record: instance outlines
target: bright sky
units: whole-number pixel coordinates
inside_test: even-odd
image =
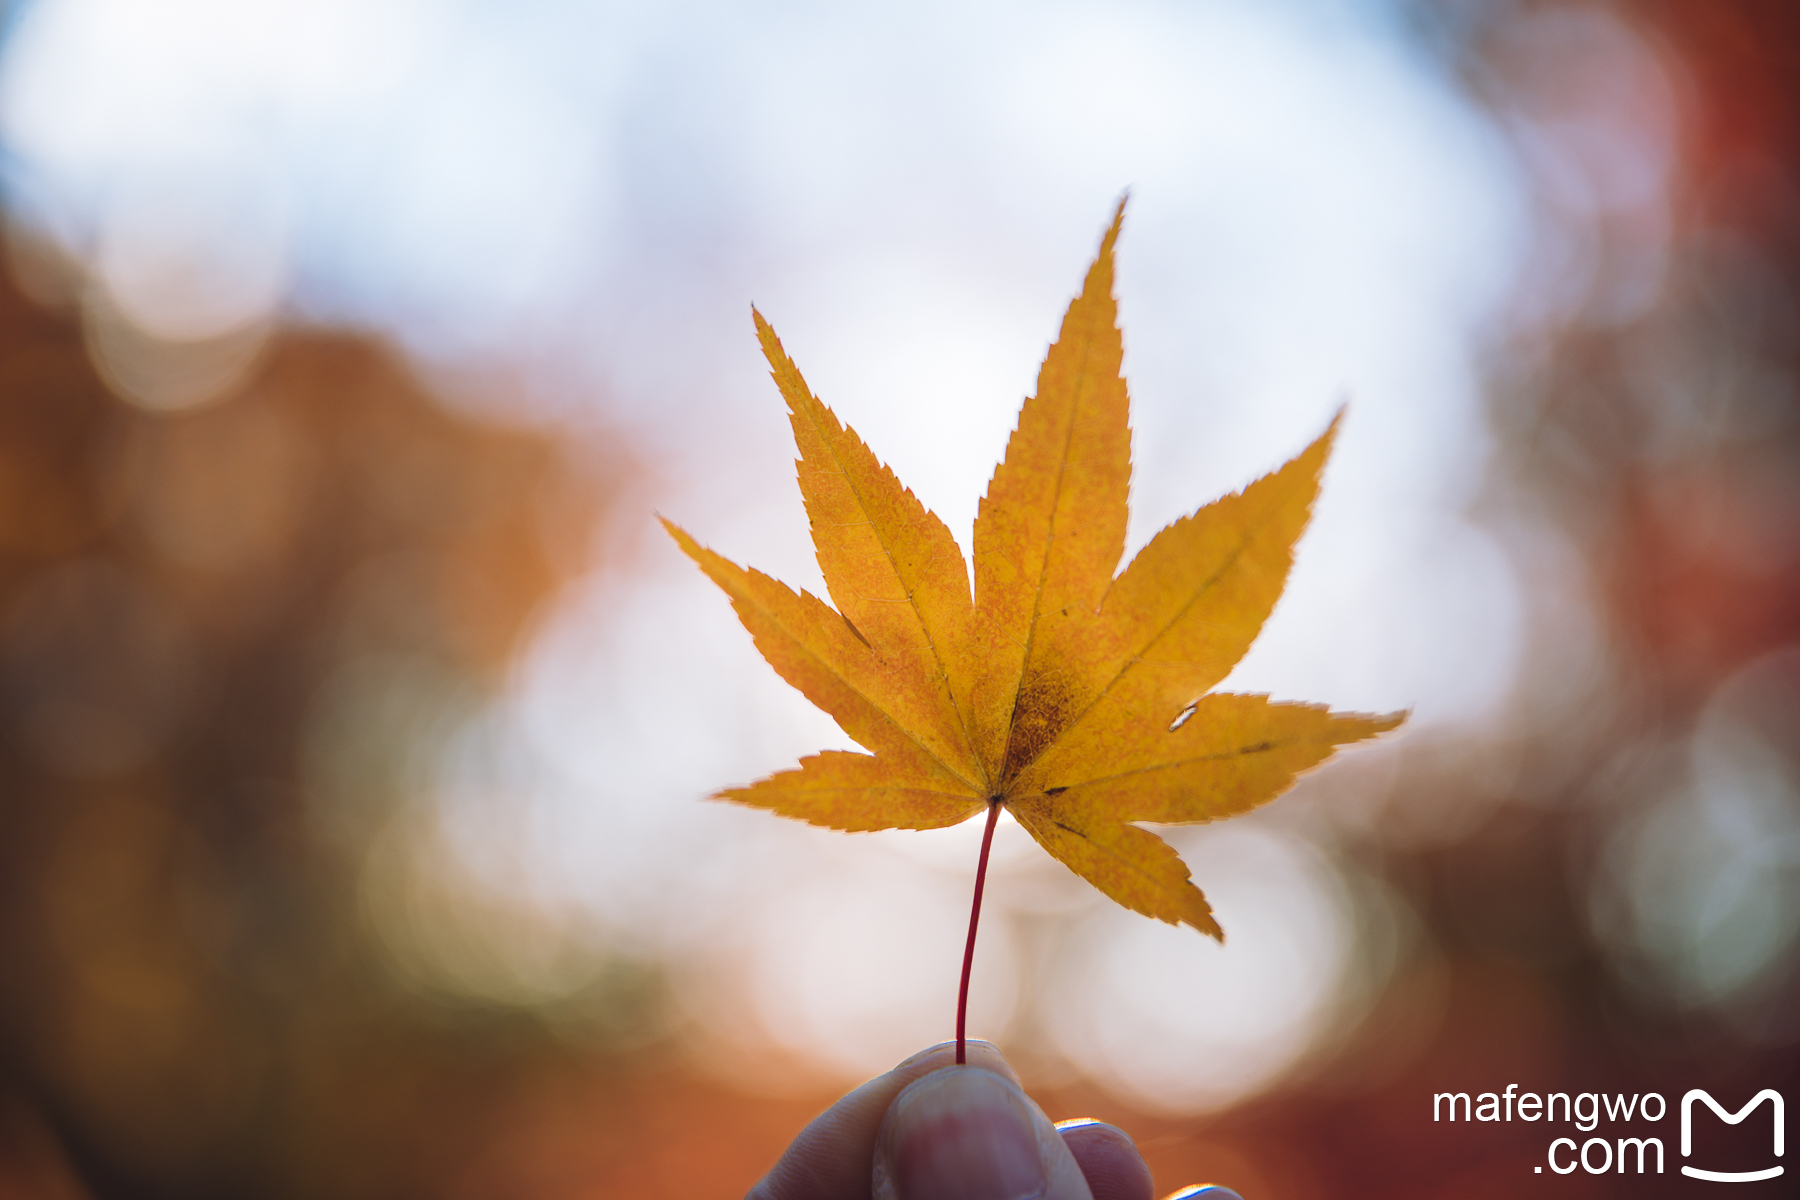
[[[868,1073],[947,1033],[973,852],[968,829],[899,838],[828,835],[697,800],[845,738],[762,665],[720,596],[649,529],[654,507],[730,556],[817,589],[781,406],[756,352],[747,308],[759,305],[817,390],[966,542],[977,499],[1117,196],[1132,190],[1118,274],[1136,433],[1132,541],[1298,452],[1348,398],[1349,417],[1286,599],[1229,686],[1375,711],[1414,707],[1416,728],[1478,720],[1505,696],[1519,643],[1518,583],[1498,547],[1459,515],[1487,463],[1475,358],[1528,239],[1524,184],[1497,133],[1381,3],[1133,2],[737,6],[720,3],[431,5],[411,0],[38,0],[16,18],[0,82],[5,178],[18,213],[92,266],[119,318],[152,339],[209,338],[256,327],[274,312],[390,332],[441,378],[501,360],[535,381],[523,419],[567,420],[595,408],[652,458],[658,481],[621,527],[634,567],[583,582],[548,619],[511,692],[448,753],[416,856],[500,913],[479,962],[442,947],[429,886],[377,922],[444,987],[529,999],[573,988],[597,943],[667,962],[701,1043],[748,1061],[772,1038],[832,1073]],[[1292,825],[1177,833],[1234,938],[1226,950],[1099,905],[1009,828],[983,928],[975,1026],[1002,1038],[1023,994],[1051,989],[1039,1020],[1059,1054],[1143,1101],[1178,1109],[1222,1105],[1280,1074],[1316,1036],[1345,973],[1352,927],[1398,919]]]

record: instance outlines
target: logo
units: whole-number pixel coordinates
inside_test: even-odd
[[[1692,1154],[1692,1117],[1694,1102],[1700,1100],[1727,1124],[1738,1125],[1766,1099],[1773,1104],[1773,1153],[1778,1158],[1784,1155],[1785,1117],[1783,1097],[1773,1089],[1765,1089],[1759,1092],[1736,1113],[1730,1113],[1703,1089],[1692,1089],[1684,1095],[1681,1106],[1681,1152],[1684,1159]],[[1711,1171],[1684,1165],[1680,1168],[1684,1175],[1709,1181],[1724,1182],[1744,1182],[1765,1180],[1782,1176],[1784,1169],[1780,1164],[1762,1170],[1734,1172]]]

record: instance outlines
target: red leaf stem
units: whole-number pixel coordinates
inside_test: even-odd
[[[992,839],[1002,805],[998,796],[989,800],[989,810],[979,856],[970,920],[961,973],[956,1020],[956,1046],[955,1063],[966,1064],[966,1025],[967,1005],[974,950]]]

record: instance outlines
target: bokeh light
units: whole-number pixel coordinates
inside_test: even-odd
[[[923,834],[831,835],[704,799],[849,740],[765,667],[727,605],[656,528],[662,512],[729,557],[820,593],[780,404],[750,334],[754,301],[815,387],[967,545],[976,503],[1112,203],[1130,190],[1118,281],[1135,431],[1130,543],[1287,459],[1347,405],[1342,435],[1285,596],[1226,688],[1412,715],[1404,733],[1342,756],[1263,813],[1216,829],[1169,830],[1223,918],[1224,948],[1113,908],[1002,821],[976,962],[972,1032],[997,1039],[1058,1118],[1085,1111],[1132,1127],[1168,1186],[1223,1172],[1246,1196],[1477,1195],[1542,1157],[1530,1140],[1433,1141],[1418,1096],[1504,1070],[1577,1091],[1795,1079],[1800,968],[1800,303],[1796,19],[1779,3],[1414,5],[1383,0],[737,9],[706,0],[661,5],[33,0],[0,21],[0,955],[0,1195],[741,1194],[813,1107],[950,1030],[979,823]]]
[[[1176,841],[1230,933],[1227,945],[1192,946],[1179,929],[1129,919],[1129,913],[1094,912],[1069,940],[1071,960],[1082,965],[1057,972],[1050,992],[1055,1034],[1066,1054],[1089,1074],[1127,1092],[1135,1102],[1154,1111],[1204,1111],[1252,1093],[1306,1054],[1345,970],[1350,938],[1343,895],[1334,895],[1332,869],[1292,841],[1270,832],[1228,828]]]

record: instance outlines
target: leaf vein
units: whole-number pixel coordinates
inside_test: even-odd
[[[939,677],[945,681],[947,694],[966,747],[980,769],[986,769],[974,752],[975,743],[970,730],[968,719],[948,683],[949,675],[948,666],[923,612],[914,597],[914,590],[908,589],[907,600],[915,614],[926,644],[930,649]],[[837,449],[834,441],[821,427],[818,419],[810,410],[807,415],[850,491],[865,512],[870,509],[867,500]],[[897,578],[906,587],[901,566],[886,538],[877,531],[876,540]],[[823,404],[806,389],[816,405],[823,409]],[[877,470],[888,470],[885,466],[877,463]],[[959,772],[951,771],[957,778],[963,779]],[[866,523],[873,527],[875,523],[871,518]],[[973,781],[963,780],[974,787]],[[799,386],[806,388],[802,380]]]

